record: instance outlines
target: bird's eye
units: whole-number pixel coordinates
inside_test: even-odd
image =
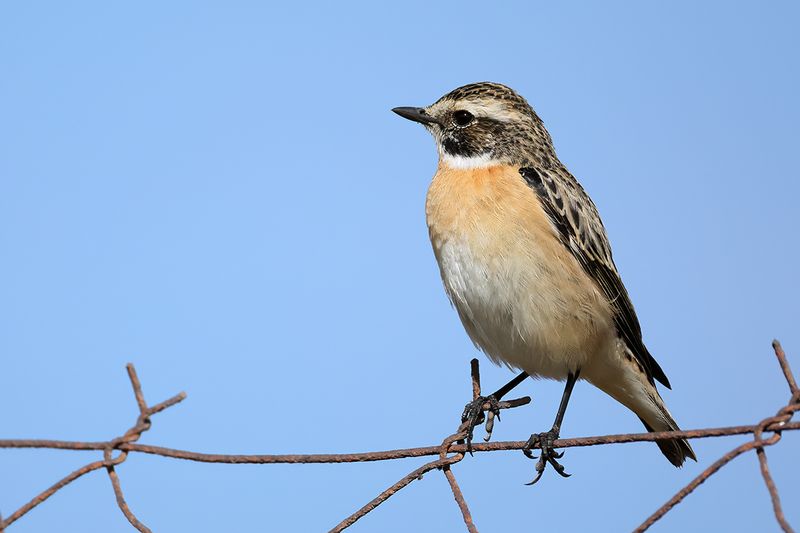
[[[455,122],[458,126],[465,126],[469,124],[474,120],[474,116],[470,112],[463,110],[458,110],[453,114],[453,118]]]

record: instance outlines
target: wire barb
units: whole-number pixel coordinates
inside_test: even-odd
[[[777,340],[773,340],[772,344],[774,352],[777,357],[785,378],[786,379],[792,394],[796,394],[798,390],[798,386],[794,376],[789,365],[788,360],[779,341]]]
[[[127,363],[126,368],[129,377],[141,415],[145,415],[147,411],[147,405],[143,395],[141,384],[140,382],[134,366],[132,363]]]

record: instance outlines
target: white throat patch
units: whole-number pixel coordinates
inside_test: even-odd
[[[440,158],[442,164],[450,168],[459,169],[463,169],[484,168],[500,164],[500,162],[492,158],[489,154],[485,154],[469,157],[457,155],[456,156],[445,153],[441,153]]]

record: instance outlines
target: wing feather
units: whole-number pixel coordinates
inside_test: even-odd
[[[643,342],[640,324],[632,304],[615,266],[605,229],[594,204],[574,177],[567,172],[555,174],[545,170],[531,167],[520,168],[520,173],[527,183],[536,193],[559,235],[561,241],[605,294],[614,310],[614,321],[617,331],[643,368],[652,384],[654,378],[670,389],[669,381],[661,368],[649,352]]]

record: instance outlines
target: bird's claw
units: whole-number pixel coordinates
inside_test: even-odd
[[[566,473],[564,466],[560,464],[557,460],[564,456],[564,452],[556,452],[553,447],[554,441],[558,439],[559,435],[556,430],[551,429],[550,431],[544,433],[534,434],[530,437],[523,448],[523,452],[525,456],[531,459],[538,459],[537,463],[535,467],[536,475],[534,479],[525,485],[532,485],[538,482],[541,478],[545,470],[548,462],[558,474],[563,477],[570,477],[571,474]],[[537,458],[531,451],[538,444],[542,452]]]
[[[493,427],[495,418],[500,419],[500,409],[498,400],[492,395],[486,397],[480,396],[466,405],[461,417],[462,426],[466,434],[466,442],[467,450],[472,456],[472,443],[474,428],[486,421],[486,430],[487,434],[484,440],[488,441],[491,437]],[[489,407],[485,416],[484,414],[484,405],[488,403]]]

